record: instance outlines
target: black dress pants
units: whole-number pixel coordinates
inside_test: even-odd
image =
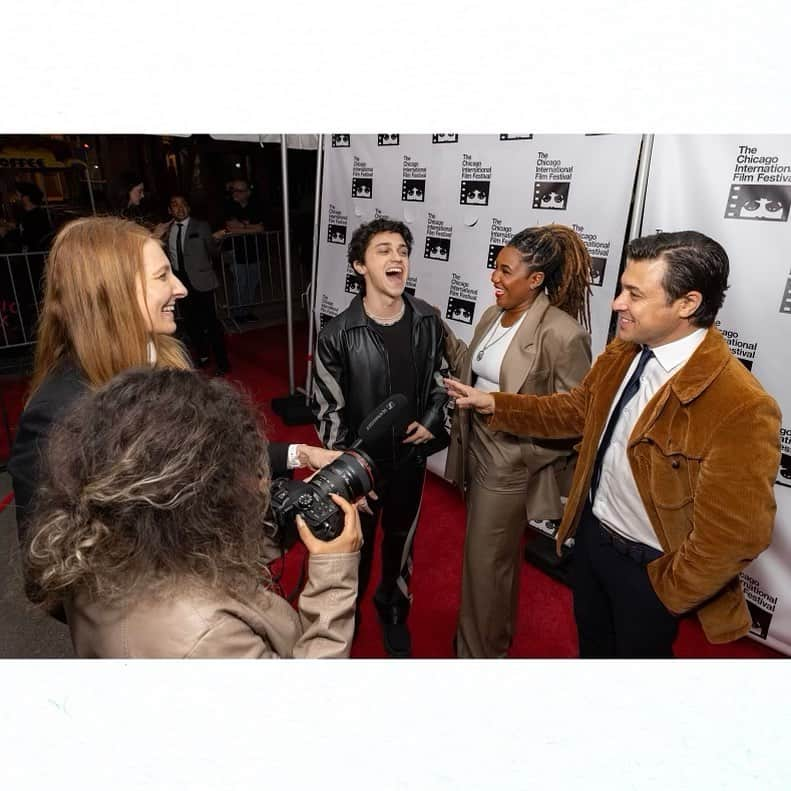
[[[572,568],[574,611],[578,631],[580,658],[669,658],[673,656],[672,648],[677,632],[678,618],[666,609],[653,590],[646,569],[648,563],[662,555],[660,550],[615,536],[605,528],[593,514],[591,503],[587,502],[576,536]]]
[[[227,354],[223,329],[216,315],[213,291],[198,291],[190,287],[189,294],[181,302],[187,332],[194,346],[198,359],[207,358],[210,346],[214,354],[215,362],[218,368],[229,369],[229,363]]]
[[[394,469],[380,469],[384,480],[375,490],[379,500],[367,500],[374,516],[360,512],[364,542],[361,552],[359,572],[358,602],[362,600],[371,576],[376,525],[380,516],[383,533],[381,552],[382,568],[381,577],[374,598],[374,602],[381,616],[391,622],[404,622],[408,614],[411,601],[409,586],[412,570],[412,548],[420,511],[420,507],[425,476],[425,462],[410,461]]]

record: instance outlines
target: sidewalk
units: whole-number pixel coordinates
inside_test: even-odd
[[[74,658],[68,629],[65,625],[37,611],[25,598],[22,585],[13,500],[0,514],[0,658]],[[10,476],[3,472],[0,476],[0,500],[11,491]]]

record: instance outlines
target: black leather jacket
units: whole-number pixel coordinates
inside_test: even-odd
[[[361,297],[357,295],[348,308],[329,322],[320,333],[316,348],[313,390],[313,409],[320,438],[327,448],[346,449],[356,440],[358,428],[369,413],[391,394],[386,353],[381,340],[368,324]],[[424,301],[405,293],[403,297],[412,309],[412,330],[418,416],[417,420],[438,439],[447,437],[444,425],[444,406],[448,397],[444,387],[435,378],[443,358],[443,327],[437,312]]]

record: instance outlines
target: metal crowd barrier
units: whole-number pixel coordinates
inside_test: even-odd
[[[41,281],[47,252],[35,252],[0,254],[0,348],[11,348],[28,346],[34,343],[35,328],[39,313],[39,304],[41,296]]]
[[[285,304],[285,259],[281,230],[255,233],[236,232],[227,234],[223,239],[220,251],[222,286],[216,294],[216,303],[219,317],[237,330],[245,314],[255,313],[253,309]],[[293,294],[304,292],[309,280],[309,275],[302,266],[297,266],[292,274]]]

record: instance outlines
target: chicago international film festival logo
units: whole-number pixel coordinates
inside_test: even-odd
[[[330,224],[328,227],[328,242],[342,245],[346,244],[346,225],[338,225]]]
[[[412,202],[424,202],[426,186],[427,170],[420,162],[413,157],[408,155],[404,155],[402,166],[402,185],[401,200]]]
[[[402,182],[402,201],[412,201],[423,202],[425,197],[425,179],[404,179]]]
[[[453,273],[450,284],[448,301],[446,311],[446,319],[470,325],[473,323],[478,293],[477,289],[471,288],[469,283],[458,273]]]
[[[342,245],[346,245],[346,231],[348,223],[348,216],[337,209],[335,205],[329,204],[329,211],[328,221],[327,242]]]
[[[459,204],[464,205],[478,205],[487,206],[489,202],[492,172],[492,167],[485,165],[480,159],[474,159],[470,153],[463,153],[462,158],[460,194]]]
[[[427,236],[425,241],[424,258],[445,261],[449,261],[451,239],[447,238],[442,238]]]
[[[496,266],[496,259],[502,249],[506,246],[513,236],[513,225],[507,225],[503,220],[498,217],[493,217],[491,224],[486,269],[494,269]]]
[[[324,328],[327,323],[338,314],[338,309],[336,304],[326,294],[322,294],[319,306],[319,319],[320,329]]]
[[[791,187],[783,186],[770,186],[758,184],[732,184],[724,218],[733,219],[785,222],[788,218],[791,201]]]
[[[743,590],[752,622],[750,630],[750,634],[766,641],[768,635],[772,619],[778,603],[778,598],[762,588],[760,581],[743,571],[740,576]]]
[[[373,183],[374,169],[359,157],[355,155],[353,159],[352,182],[352,197],[360,199],[373,199]]]
[[[456,133],[436,133],[432,135],[432,144],[458,143],[458,139],[459,135]]]
[[[591,285],[596,286],[602,286],[607,259],[602,257],[591,257]]]
[[[360,293],[361,289],[360,277],[353,269],[349,268],[346,273],[345,288],[345,293],[355,294],[355,295]]]
[[[398,146],[400,142],[400,134],[378,134],[377,141],[378,146]]]
[[[332,147],[350,147],[350,134],[333,134],[331,137]]]
[[[450,258],[451,242],[453,227],[437,217],[433,212],[428,212],[424,250],[424,258],[448,262]]]
[[[569,182],[535,182],[534,187],[533,208],[538,209],[542,209],[565,210],[567,206],[570,184]]]
[[[372,199],[373,183],[373,178],[361,178],[359,177],[352,180],[352,197],[366,199]]]
[[[567,163],[556,155],[546,152],[538,151],[536,161],[533,202],[532,207],[536,209],[551,210],[566,210],[568,203],[570,184],[573,174],[574,166]]]

